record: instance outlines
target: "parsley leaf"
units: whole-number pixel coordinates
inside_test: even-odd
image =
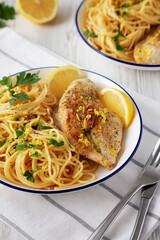
[[[6,85],[10,90],[12,87],[12,79],[9,77],[4,76],[2,79],[1,81],[0,79],[0,85]]]
[[[21,93],[17,93],[19,94],[14,94],[13,97],[20,100],[32,100],[32,98],[30,98],[27,94]]]
[[[39,129],[46,129],[44,130],[48,129],[52,129],[52,127],[46,126],[39,126],[37,129],[41,130]]]
[[[116,10],[117,15],[120,15],[120,11],[118,10]]]
[[[50,138],[50,141],[49,142],[56,147],[63,146],[64,145],[64,141],[57,142],[55,139]]]
[[[25,171],[24,175],[27,179],[28,181],[35,182],[35,180],[33,176],[33,173],[37,172],[39,168],[37,167],[39,166],[36,166],[36,170],[35,171],[31,171],[27,170]]]
[[[40,80],[39,75],[39,70],[38,72],[33,74],[29,73],[25,74],[27,73],[23,72],[18,75],[17,76],[17,81],[14,87],[24,84],[32,84],[38,82]]]
[[[128,17],[128,14],[125,10],[123,13],[124,16]]]
[[[16,99],[12,98],[13,99],[10,99],[7,101],[11,104],[9,105],[13,105],[16,101]]]
[[[39,157],[41,156],[37,153],[33,153],[35,154],[32,154],[29,156],[33,158],[34,157]]]
[[[129,3],[125,3],[127,4],[123,4],[121,7],[121,8],[125,8],[129,7]]]
[[[20,125],[19,128],[23,131],[24,130],[24,126]]]
[[[24,149],[24,143],[18,143],[15,148],[15,151],[22,150]]]
[[[116,49],[120,51],[124,51],[128,49],[126,48],[121,47],[118,41],[116,43]]]
[[[1,4],[0,2],[0,18],[5,20],[14,19],[15,15],[15,11],[14,8],[6,5],[5,4],[3,1]]]
[[[91,32],[87,29],[84,33],[84,35],[85,35],[95,38],[97,37],[97,35]]]
[[[125,38],[125,36],[121,33],[120,28],[119,26],[118,31],[118,37],[121,36]]]
[[[17,81],[15,85],[13,87],[12,84],[12,79],[9,77],[4,76],[0,81],[0,85],[5,85],[9,88],[6,90],[5,90],[1,93],[0,94],[1,95],[6,91],[8,90],[13,98],[12,98],[8,100],[11,106],[12,105],[16,102],[17,99],[22,100],[32,100],[27,94],[23,93],[19,93],[15,94],[15,91],[12,89],[15,88],[17,86],[24,84],[32,84],[38,82],[40,80],[39,75],[39,70],[38,72],[33,74],[29,73],[25,74],[27,73],[23,72],[18,75],[17,76]]]
[[[33,148],[31,147],[36,148],[40,148],[44,146],[42,145],[37,145],[29,144],[30,147]]]
[[[35,180],[32,174],[29,170],[26,170],[24,174],[24,175],[28,181],[33,182],[35,182]]]
[[[17,137],[17,139],[24,134],[23,131],[15,129],[17,130],[15,130]]]
[[[0,144],[0,148],[3,147],[6,142],[7,138],[3,138],[2,140],[2,144]]]
[[[31,127],[36,130],[40,130],[44,129],[44,130],[48,129],[52,129],[52,127],[46,126],[39,126],[40,121],[40,117],[37,124],[37,125]]]
[[[17,144],[15,148],[15,151],[22,150],[30,148],[40,148],[44,146],[42,145],[37,145],[29,144],[28,140],[27,143],[28,144],[26,144],[22,142]]]
[[[112,38],[116,45],[116,49],[120,51],[124,51],[128,48],[124,48],[120,46],[118,39],[120,36],[125,38],[125,36],[121,33],[120,28],[119,26],[118,30],[118,34]]]
[[[9,89],[6,89],[0,93],[0,96],[8,90]]]

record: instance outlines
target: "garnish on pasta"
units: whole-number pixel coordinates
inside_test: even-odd
[[[56,97],[52,94],[49,95],[47,87],[40,79],[39,72],[33,74],[24,72],[14,77],[3,77],[0,83],[0,165],[0,178],[21,186],[25,186],[29,188],[42,189],[49,189],[53,190],[58,189],[62,189],[76,187],[92,181],[96,178],[94,172],[98,165],[82,157],[76,152],[74,146],[70,146],[70,144],[64,133],[59,130],[55,125],[52,117],[53,113],[53,109],[57,102]]]

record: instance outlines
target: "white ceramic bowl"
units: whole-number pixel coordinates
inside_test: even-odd
[[[111,177],[122,169],[130,160],[132,158],[138,147],[141,139],[142,131],[142,122],[141,115],[137,106],[132,97],[119,85],[113,81],[104,76],[101,75],[94,72],[82,69],[86,73],[88,78],[91,80],[101,89],[108,86],[109,87],[113,87],[118,89],[126,93],[131,99],[135,107],[135,113],[134,118],[129,128],[125,129],[124,132],[123,139],[122,148],[119,155],[119,160],[117,165],[113,170],[109,171],[107,171],[104,167],[100,166],[98,168],[95,174],[96,176],[96,180],[88,184],[86,184],[82,186],[73,188],[61,190],[45,190],[31,189],[27,187],[21,187],[10,182],[2,179],[0,179],[0,183],[1,183],[9,187],[19,190],[27,192],[45,194],[49,194],[62,193],[75,191],[90,187],[99,183]],[[50,73],[52,72],[55,67],[47,67],[45,68],[41,68],[31,69],[27,71],[32,73],[36,72],[40,69],[40,77],[45,81]],[[17,73],[12,76],[19,74]]]
[[[156,70],[160,70],[160,65],[148,65],[133,63],[129,62],[114,58],[105,54],[101,52],[95,48],[90,44],[88,42],[83,32],[85,20],[85,13],[86,9],[85,6],[86,0],[83,0],[80,4],[77,10],[75,20],[77,29],[80,36],[87,45],[92,49],[102,56],[104,60],[107,58],[116,63],[121,65],[122,66],[127,67],[138,70],[147,70],[151,71]]]

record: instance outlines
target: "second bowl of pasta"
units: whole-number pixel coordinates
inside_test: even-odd
[[[143,0],[139,1],[135,0],[131,1],[123,0],[116,1],[112,0],[108,1],[104,0],[103,1],[97,0],[83,0],[79,6],[76,15],[76,27],[81,37],[88,46],[104,57],[105,57],[124,66],[137,69],[150,70],[155,70],[160,69],[160,61],[158,56],[160,49],[160,31],[159,27],[160,23],[160,6],[158,0]]]

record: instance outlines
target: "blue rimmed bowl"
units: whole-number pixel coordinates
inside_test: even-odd
[[[86,9],[85,5],[87,0],[83,0],[80,4],[76,12],[75,21],[77,30],[80,36],[85,43],[89,47],[93,50],[98,54],[102,56],[102,61],[105,61],[105,57],[106,58],[111,61],[121,65],[122,66],[127,67],[138,70],[147,70],[149,71],[160,70],[160,65],[151,65],[139,64],[125,61],[118,59],[112,57],[107,55],[93,47],[87,40],[84,34],[85,19],[86,13]]]
[[[96,180],[88,184],[81,186],[73,188],[70,188],[62,190],[46,190],[32,189],[27,187],[22,187],[0,178],[0,183],[14,189],[26,192],[41,194],[53,194],[69,192],[81,190],[95,185],[100,183],[109,178],[113,176],[123,168],[126,166],[126,165],[131,159],[135,153],[140,143],[142,132],[142,120],[140,112],[133,98],[128,94],[126,90],[116,83],[108,78],[95,72],[90,71],[83,69],[82,69],[86,74],[89,79],[91,80],[101,89],[105,87],[111,87],[116,88],[124,92],[129,96],[133,103],[135,108],[135,114],[133,120],[131,124],[128,128],[124,130],[123,141],[121,150],[119,154],[119,160],[117,165],[113,170],[109,171],[107,171],[104,167],[100,166],[98,168],[95,173],[96,177]],[[42,81],[46,81],[46,80],[49,75],[53,70],[56,67],[45,67],[41,68],[37,68],[28,70],[26,71],[32,73],[39,71],[38,70],[40,71],[40,76],[42,79]],[[15,73],[17,74],[11,75],[14,76],[20,73]]]

